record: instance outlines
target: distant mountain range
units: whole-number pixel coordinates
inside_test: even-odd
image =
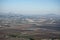
[[[60,32],[59,28],[60,30],[60,15],[56,14],[51,14],[39,15],[24,15],[20,14],[8,13],[0,13],[0,22],[1,20],[0,25],[4,24],[3,25],[6,26],[5,24],[7,24],[8,27],[8,23],[10,26],[12,25],[25,24],[34,24],[38,26],[38,28],[43,28],[52,29],[59,30]],[[34,27],[35,27],[35,26],[34,25]]]

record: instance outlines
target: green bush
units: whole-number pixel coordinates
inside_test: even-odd
[[[11,34],[12,35],[8,35],[11,37],[17,37],[17,35]]]

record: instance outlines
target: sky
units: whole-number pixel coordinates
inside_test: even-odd
[[[59,3],[60,5],[60,0],[0,0],[0,12],[10,13],[9,12],[15,13],[28,14],[42,14],[53,13],[57,14],[58,13],[59,15],[60,11],[60,7]]]

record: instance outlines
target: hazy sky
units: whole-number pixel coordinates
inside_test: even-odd
[[[24,14],[38,14],[51,13],[60,13],[59,10],[60,12],[60,7],[59,3],[60,5],[60,0],[0,0],[0,12],[12,12]]]

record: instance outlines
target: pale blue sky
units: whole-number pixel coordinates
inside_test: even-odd
[[[44,13],[42,14],[47,13],[60,13],[60,7],[59,3],[60,5],[60,0],[0,0],[0,12],[12,12],[24,14],[39,14]]]

